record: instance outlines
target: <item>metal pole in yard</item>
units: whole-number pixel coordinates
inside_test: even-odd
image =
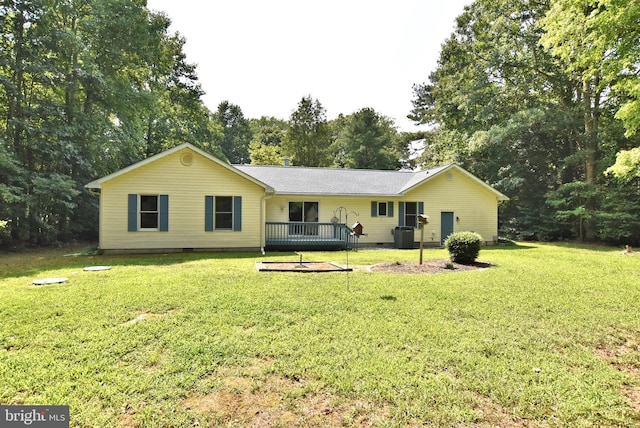
[[[347,290],[350,291],[349,274],[349,249],[347,244],[346,251],[346,269],[347,267],[346,274]]]
[[[419,222],[420,226],[420,236],[419,257],[419,264],[422,265],[423,261],[423,249],[424,235],[424,231],[425,227],[428,223],[429,216],[423,214],[419,214],[418,217]]]
[[[425,226],[421,227],[420,236],[419,255],[419,264],[422,265],[423,263],[423,251],[424,231],[424,227]]]

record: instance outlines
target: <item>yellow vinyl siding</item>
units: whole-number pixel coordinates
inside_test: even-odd
[[[319,223],[329,223],[334,216],[340,218],[339,207],[343,207],[347,210],[342,210],[342,222],[351,227],[358,221],[363,225],[364,236],[359,237],[360,244],[392,243],[394,238],[390,231],[398,224],[398,199],[386,197],[374,197],[366,196],[344,197],[280,195],[267,199],[266,204],[266,222],[289,222],[288,209],[290,201],[297,201],[318,202],[319,216]],[[394,202],[394,217],[371,217],[371,204],[373,200]]]
[[[348,222],[342,212],[342,222],[346,222],[350,227],[358,220],[363,226],[364,235],[359,238],[359,245],[392,244],[394,241],[393,231],[399,223],[399,202],[424,202],[424,213],[430,217],[429,222],[425,229],[424,238],[425,244],[439,244],[441,231],[441,212],[454,212],[454,231],[473,231],[479,233],[485,242],[492,242],[497,233],[498,204],[496,194],[476,182],[465,174],[453,168],[413,189],[402,197],[376,196],[342,196],[338,197],[316,196],[280,195],[266,199],[266,222],[288,222],[288,205],[290,201],[299,201],[318,202],[319,214],[319,222],[330,222],[334,215],[338,216],[338,207],[345,207],[348,213]],[[371,217],[371,201],[384,202],[393,202],[393,217],[385,216]],[[419,242],[420,231],[416,228],[414,241]],[[447,172],[451,173],[452,180],[447,180]],[[456,216],[461,221],[455,221]]]
[[[441,237],[441,212],[453,212],[454,218],[454,232],[465,231],[473,231],[479,233],[485,242],[491,242],[497,234],[498,204],[496,195],[467,176],[454,168],[430,180],[424,184],[414,189],[405,196],[404,201],[424,201],[424,213],[429,216],[429,222],[425,230],[425,243],[434,242],[439,244]],[[451,181],[446,178],[450,172]],[[416,241],[420,234],[416,233]]]
[[[398,226],[399,218],[399,202],[404,201],[404,198],[370,197],[367,201],[367,206],[363,209],[366,216],[366,224],[362,221],[364,228],[364,233],[367,235],[360,238],[359,244],[394,243],[393,229]],[[371,201],[382,202],[393,202],[393,217],[385,216],[381,216],[371,217]],[[389,207],[387,207],[387,212],[389,211]]]
[[[100,207],[100,247],[105,250],[116,249],[130,250],[199,248],[208,249],[261,248],[261,230],[260,207],[264,189],[239,175],[186,148],[117,177],[102,184]],[[127,232],[127,198],[127,194],[169,194],[169,228],[168,232],[150,231]],[[221,231],[205,232],[205,195],[232,196],[242,196],[242,231]],[[187,151],[193,155],[193,162],[187,167],[180,162],[180,156]]]
[[[497,218],[498,194],[457,168],[452,167],[424,182],[401,196],[326,196],[272,195],[258,182],[228,168],[195,149],[180,146],[162,155],[152,158],[100,180],[100,247],[105,250],[144,251],[180,250],[185,248],[202,249],[257,249],[263,246],[264,222],[289,222],[289,201],[318,202],[318,222],[329,223],[335,215],[350,227],[358,221],[362,224],[364,235],[359,238],[360,245],[393,244],[393,230],[399,224],[400,202],[424,202],[424,213],[430,216],[430,222],[425,231],[425,242],[438,244],[440,240],[440,212],[453,212],[460,220],[454,222],[454,231],[468,230],[477,232],[489,243],[497,234]],[[168,231],[128,231],[128,194],[145,195],[168,195]],[[205,231],[205,196],[242,196],[242,231],[223,230]],[[372,201],[393,203],[393,216],[371,216]],[[181,161],[183,154],[191,154],[192,162],[186,165]],[[420,239],[418,231],[414,239]]]

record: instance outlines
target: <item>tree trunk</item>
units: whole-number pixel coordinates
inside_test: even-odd
[[[23,134],[24,108],[22,99],[24,84],[24,60],[25,56],[24,39],[24,27],[25,21],[22,14],[18,13],[15,19],[13,31],[15,39],[14,46],[14,62],[13,85],[15,89],[11,92],[7,91],[7,95],[9,99],[9,103],[7,122],[7,136],[13,147],[18,159],[26,164],[27,150],[23,145]]]
[[[585,142],[583,150],[585,150],[585,182],[592,186],[596,184],[597,163],[599,148],[598,140],[600,91],[598,90],[599,78],[597,75],[593,80],[589,78],[583,78],[582,90],[584,111],[584,120]],[[596,238],[596,229],[591,214],[595,212],[597,208],[597,202],[594,197],[588,196],[585,202],[585,208],[588,214],[586,221],[581,221],[581,229],[584,229],[584,239],[591,241]]]
[[[596,178],[596,168],[598,152],[598,142],[599,110],[600,94],[597,88],[593,88],[590,79],[583,79],[583,95],[584,117],[585,143],[584,150],[586,151],[585,168],[585,181],[589,184],[595,184]],[[597,77],[594,87],[599,83]]]
[[[153,146],[154,143],[153,138],[153,132],[155,116],[153,113],[149,113],[147,120],[147,127],[145,139],[146,139],[146,157],[149,157],[155,154]]]

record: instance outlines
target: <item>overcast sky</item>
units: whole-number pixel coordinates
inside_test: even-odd
[[[269,116],[288,119],[303,96],[310,95],[325,107],[329,119],[367,107],[393,119],[401,132],[418,130],[407,117],[412,107],[412,84],[426,81],[430,73],[435,69],[441,45],[454,29],[455,19],[472,0],[326,0],[322,1],[288,0],[147,0],[148,7],[153,10],[164,11],[172,21],[171,31],[179,33],[186,38],[185,52],[188,62],[197,64],[199,80],[205,93],[204,102],[213,112],[223,99],[240,106],[246,118]]]

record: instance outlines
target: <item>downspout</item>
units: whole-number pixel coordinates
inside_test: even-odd
[[[269,195],[264,194],[261,198],[260,215],[260,236],[261,254],[265,256],[266,236],[266,200],[271,198],[274,196],[273,193]]]

